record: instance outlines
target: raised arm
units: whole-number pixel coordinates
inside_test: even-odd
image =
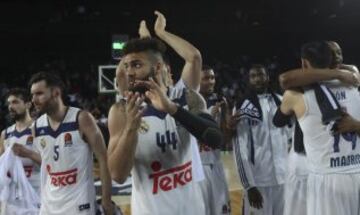
[[[185,40],[165,30],[166,24],[166,20],[163,14],[157,11],[154,12],[157,16],[154,29],[156,34],[160,39],[164,41],[178,53],[185,61],[185,65],[184,65],[181,77],[184,81],[187,87],[194,90],[198,90],[199,88],[202,63],[202,59],[200,51],[191,44]]]
[[[127,102],[121,101],[121,103],[115,104],[110,108],[108,119],[109,117],[108,124],[110,136],[108,152],[108,157],[109,167],[112,179],[120,183],[123,183],[129,175],[134,163],[135,155],[138,139],[138,130],[140,126],[142,112],[140,111],[140,107],[142,99],[138,100],[138,94],[129,93]]]
[[[360,76],[357,74],[346,70],[326,69],[306,69],[306,72],[302,69],[295,69],[284,73],[279,76],[279,82],[281,87],[286,90],[287,89],[305,86],[311,84],[322,81],[337,79],[346,84],[358,86],[360,82]]]
[[[111,191],[111,179],[108,168],[107,161],[107,157],[106,148],[102,134],[93,117],[90,113],[86,111],[82,111],[79,115],[78,122],[79,120],[79,129],[83,136],[85,141],[89,144],[97,159],[99,163],[100,171],[100,177],[102,185],[101,187],[102,191],[102,205],[104,209],[106,214],[112,214]]]
[[[151,36],[150,32],[147,27],[145,19],[144,21],[143,19],[140,23],[138,31],[140,39],[141,38],[150,38]]]

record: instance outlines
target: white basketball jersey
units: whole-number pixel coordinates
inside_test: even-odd
[[[333,125],[323,125],[321,112],[317,103],[314,90],[311,89],[304,92],[304,98],[306,109],[304,116],[298,120],[304,134],[304,143],[307,155],[309,168],[311,172],[323,174],[326,173],[360,173],[360,151],[359,138],[356,133],[351,133],[336,135],[332,135],[330,130]],[[351,88],[343,86],[338,83],[339,82],[327,82],[326,84],[335,96],[343,110],[359,121],[360,119],[360,113],[359,109],[360,105],[360,95],[356,88]]]
[[[33,151],[37,151],[36,148],[33,143],[33,139],[31,128],[27,128],[24,130],[20,132],[16,130],[16,126],[14,123],[13,125],[7,128],[5,132],[5,139],[4,144],[5,148],[9,147],[10,146],[14,143],[16,143],[20,144]],[[40,166],[34,162],[30,159],[26,158],[21,158],[22,163],[24,167],[25,173],[30,183],[34,189],[35,191],[39,192],[40,184]]]
[[[132,199],[131,206],[133,215],[147,214],[166,215],[171,214],[175,215],[190,214],[204,214],[204,205],[198,188],[194,186],[194,182],[192,170],[196,166],[192,159],[192,152],[189,132],[175,122],[174,118],[168,114],[156,110],[148,105],[142,119],[141,126],[138,132],[138,140],[134,165],[132,171],[133,184],[132,191]],[[185,104],[185,90],[184,85],[180,82],[173,88],[169,88],[169,97],[183,107]]]
[[[92,169],[93,159],[93,154],[88,144],[83,140],[79,131],[77,118],[81,110],[73,107],[69,107],[63,120],[57,130],[54,130],[50,127],[47,115],[45,114],[39,117],[35,123],[35,142],[41,154],[42,162],[42,188],[41,209],[40,214],[49,215],[59,215],[82,214],[91,215],[95,214],[95,190]]]
[[[201,159],[202,163],[206,165],[207,164],[213,164],[217,162],[221,162],[220,151],[220,149],[214,149],[208,146],[204,143],[199,142],[199,147]],[[214,108],[217,101],[217,97],[215,94],[206,99],[207,106],[207,110],[210,114],[213,108]],[[215,119],[218,122],[220,122],[220,116],[216,116]]]

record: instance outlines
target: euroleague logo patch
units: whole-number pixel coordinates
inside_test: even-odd
[[[64,136],[64,140],[65,144],[64,145],[65,147],[69,147],[72,146],[73,142],[72,141],[72,137],[70,133],[66,133]]]
[[[26,141],[26,145],[33,145],[33,136],[30,135],[30,137],[29,135]]]

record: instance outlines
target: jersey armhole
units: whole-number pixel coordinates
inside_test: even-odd
[[[80,114],[83,110],[80,109],[76,114],[75,122],[76,124],[77,129],[79,133],[80,138],[85,142],[87,141],[85,140],[84,137],[83,133],[80,131],[79,119],[79,116]]]
[[[79,123],[79,117],[80,113],[84,110],[79,110],[76,114],[75,122],[78,129],[80,128]]]
[[[309,115],[309,106],[308,101],[306,97],[305,92],[302,94],[303,101],[304,99],[304,104],[305,108],[304,113],[301,117],[297,119],[298,121],[299,122],[303,120],[304,120],[305,117]]]

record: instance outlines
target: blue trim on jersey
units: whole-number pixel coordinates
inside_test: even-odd
[[[145,111],[144,109],[143,117],[152,116],[154,116],[164,120],[168,113],[156,110],[152,105],[147,105]],[[186,105],[187,104],[185,95],[186,91],[185,87],[181,96],[182,97],[173,100],[173,101],[182,107]],[[169,94],[169,91],[168,92]]]
[[[250,187],[244,168],[241,155],[240,143],[238,139],[237,134],[236,135],[235,142],[234,146],[235,158],[237,162],[236,161],[238,168],[238,172],[242,183],[244,188],[246,189]]]
[[[162,112],[155,109],[153,106],[149,105],[147,106],[146,107],[144,111],[143,116],[144,117],[149,116],[153,116],[157,117],[161,119],[165,119],[165,118],[167,114],[166,112]]]
[[[20,132],[19,132],[15,129],[13,129],[15,130],[9,133],[6,132],[5,135],[5,139],[8,139],[10,137],[16,136],[14,137],[19,138],[25,135],[31,135],[32,133],[30,128],[26,128],[26,129]]]
[[[183,92],[180,98],[173,99],[173,103],[174,102],[181,106],[182,107],[186,105],[187,104],[186,99],[186,87],[185,89],[184,87]]]
[[[7,139],[10,135],[11,133],[12,135],[12,132],[8,133],[9,132],[5,132],[5,139]]]
[[[48,135],[54,137],[52,138],[57,138],[61,133],[74,131],[78,130],[78,123],[76,122],[70,122],[68,123],[62,123],[56,131],[55,131],[49,126],[44,127],[40,127],[36,128],[35,133],[37,137],[39,136],[43,136]]]
[[[248,119],[249,130],[250,142],[250,160],[254,165],[255,163],[255,155],[254,142],[252,128],[251,121],[252,120]]]

